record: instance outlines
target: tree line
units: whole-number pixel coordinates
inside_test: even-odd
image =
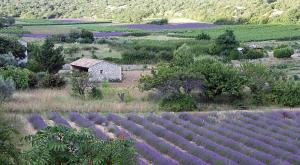
[[[17,3],[10,0],[6,0],[0,4],[0,15],[3,15],[26,18],[43,18],[47,19],[54,18],[79,18],[86,17],[118,21],[123,22],[141,22],[147,18],[174,18],[174,17],[194,19],[200,21],[214,22],[220,24],[262,23],[284,23],[288,24],[295,23],[299,23],[300,13],[299,9],[300,3],[299,1],[289,0],[254,0],[250,1],[244,0],[229,0],[225,1],[213,0],[205,0],[201,1],[191,0],[176,0],[172,1],[156,0],[110,0],[104,1],[92,0],[88,1],[80,0],[75,2],[70,0],[57,0],[53,1],[39,0],[34,0],[30,1],[22,0]]]

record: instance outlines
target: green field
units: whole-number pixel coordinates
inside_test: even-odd
[[[287,39],[293,37],[300,37],[300,25],[234,25],[222,26],[216,28],[210,29],[185,30],[181,31],[177,30],[172,32],[174,33],[169,35],[173,36],[180,37],[194,37],[198,35],[196,34],[203,33],[201,32],[207,33],[213,38],[215,38],[221,34],[227,29],[233,30],[238,40],[243,41],[253,41],[274,40],[282,39],[286,38]]]
[[[159,33],[175,37],[184,37],[189,38],[194,37],[203,32],[209,34],[213,38],[215,38],[221,34],[227,29],[234,30],[238,40],[245,42],[246,41],[257,41],[270,40],[287,39],[293,37],[300,37],[300,25],[232,25],[220,26],[215,28],[207,29],[183,29],[173,30],[153,31],[138,29],[132,29],[124,28],[120,26],[110,26],[88,25],[78,25],[77,27],[86,29],[94,31],[107,31],[130,32],[140,32]]]
[[[11,34],[17,34],[30,33],[30,32],[23,28],[19,27],[6,27],[4,28],[0,28],[0,33]]]

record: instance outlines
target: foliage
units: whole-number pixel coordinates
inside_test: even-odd
[[[38,85],[38,79],[36,73],[32,72],[30,72],[28,76],[28,80],[29,78],[28,83],[28,87],[31,88],[36,88]]]
[[[258,49],[251,49],[247,51],[243,54],[243,58],[246,59],[257,59],[265,57],[266,53],[264,50]]]
[[[10,67],[0,68],[0,75],[1,75],[5,78],[9,78],[13,80],[17,89],[26,89],[28,87],[29,77],[30,71],[27,69],[20,68],[9,66]]]
[[[13,94],[15,90],[15,86],[13,81],[10,79],[4,79],[1,75],[0,77],[0,103],[12,97]]]
[[[0,115],[0,160],[1,164],[9,165],[13,165],[20,164],[21,162],[20,151],[16,146],[14,143],[13,139],[18,133],[16,129],[11,122],[4,117],[2,113]],[[0,78],[0,84],[2,84],[2,78]]]
[[[177,95],[173,94],[166,94],[161,101],[160,104],[161,109],[165,111],[182,112],[188,111],[192,111],[192,110],[196,109],[196,102],[193,97],[189,96],[190,95],[181,94]]]
[[[275,84],[273,83],[277,81],[285,78],[285,75],[283,75],[279,73],[274,69],[269,68],[261,64],[257,64],[248,63],[241,65],[241,71],[244,76],[247,77],[247,81],[245,85],[250,88],[251,92],[251,95],[253,103],[258,104],[262,104],[266,99],[267,98],[263,98],[264,93],[268,93],[268,90]]]
[[[92,84],[89,80],[89,74],[85,72],[75,71],[73,71],[72,76],[71,82],[72,86],[72,94],[75,96],[85,97],[86,91],[86,90],[92,86]]]
[[[12,66],[16,66],[17,64],[17,62],[12,54],[0,54],[0,67],[3,67],[11,65]]]
[[[195,63],[191,68],[191,72],[203,77],[203,80],[204,86],[206,90],[206,95],[209,99],[213,99],[214,97],[222,94],[226,94],[229,96],[236,97],[240,97],[241,95],[241,90],[245,84],[246,82],[246,78],[240,74],[239,70],[235,67],[229,66],[217,60],[208,58],[204,58],[195,62]]]
[[[123,53],[122,54],[122,59],[121,59],[123,63],[127,64],[142,63],[146,64],[149,63],[153,62],[155,59],[155,54],[152,52],[148,52],[147,50],[143,49],[136,50],[132,49],[134,50],[127,51]]]
[[[228,59],[229,58],[231,60],[239,60],[240,59],[242,55],[238,50],[234,49],[230,51]]]
[[[23,157],[26,164],[63,164],[69,165],[74,164],[106,164],[110,165],[115,164],[121,164],[125,162],[128,164],[136,164],[135,151],[132,140],[114,139],[116,140],[103,140],[96,138],[94,134],[90,130],[86,129],[82,129],[79,131],[65,127],[66,126],[58,125],[60,126],[49,127],[45,129],[39,131],[34,135],[27,136],[26,140],[32,144],[32,149],[24,153]]]
[[[285,46],[287,47],[283,46],[281,46],[277,48],[274,50],[274,57],[279,58],[289,58],[294,54],[294,50],[292,48]]]
[[[212,38],[208,35],[210,34],[205,33],[201,32],[203,33],[197,35],[196,38],[198,40],[209,40]]]
[[[161,19],[157,20],[154,20],[148,23],[150,24],[161,25],[168,24],[168,19]]]
[[[80,36],[79,40],[80,38],[79,42],[82,43],[91,43],[95,40],[94,39],[93,33],[85,29],[82,29],[80,35]]]
[[[176,64],[174,65],[183,66],[187,66],[193,63],[194,62],[194,58],[195,56],[192,51],[190,47],[185,44],[183,45],[177,49],[174,53],[174,61],[172,61]]]
[[[81,18],[85,17],[102,19],[107,20],[114,20],[120,22],[140,22],[147,18],[155,18],[163,16],[166,18],[172,18],[177,17],[193,19],[203,22],[214,22],[218,20],[226,20],[222,22],[247,23],[277,23],[294,24],[299,22],[299,1],[283,0],[272,2],[275,0],[255,0],[251,1],[243,0],[231,0],[227,1],[207,0],[203,0],[201,4],[194,0],[176,0],[172,1],[154,0],[117,0],[109,2],[104,1],[92,0],[87,2],[83,1],[59,0],[52,2],[44,0],[33,0],[28,2],[27,0],[22,0],[17,3],[12,3],[9,1],[3,1],[3,5],[0,6],[0,14],[14,16],[14,17],[31,18]],[[279,15],[274,15],[274,9],[285,12]],[[177,16],[179,12],[181,16]],[[239,8],[236,7],[239,3]]]
[[[103,98],[103,94],[100,88],[99,90],[97,87],[93,86],[89,93],[89,98],[93,99],[100,100]]]
[[[55,46],[53,42],[49,39],[46,39],[42,46],[35,46],[34,50],[33,51],[33,56],[29,63],[29,67],[32,71],[39,72],[43,71],[48,73],[53,74],[57,73],[62,67],[64,63],[65,63],[63,53],[62,55],[63,48],[61,47],[55,48]]]
[[[26,48],[22,45],[15,39],[6,37],[0,36],[0,54],[7,54],[11,53],[17,60],[19,59],[23,59],[27,56],[25,54]]]
[[[47,75],[43,77],[39,85],[44,88],[61,88],[65,86],[66,84],[66,80],[65,82],[64,78],[57,74],[45,74]]]
[[[299,106],[300,104],[300,97],[299,99],[300,91],[300,83],[296,81],[280,81],[276,82],[272,89],[273,99],[276,103],[286,106],[292,107]]]
[[[237,41],[233,31],[231,30],[226,30],[226,32],[218,37],[217,37],[215,41],[216,51],[219,55],[225,55],[225,56],[229,55],[230,51],[237,48],[239,46],[239,42]]]
[[[15,24],[15,19],[12,17],[1,17],[0,15],[0,28],[2,28],[8,26],[13,26],[11,25]]]

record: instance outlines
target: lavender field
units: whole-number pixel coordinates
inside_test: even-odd
[[[300,164],[300,111],[249,112],[223,112],[201,113],[182,113],[178,114],[170,113],[164,113],[158,116],[154,114],[144,115],[131,114],[125,115],[110,114],[106,115],[102,115],[99,113],[92,113],[80,114],[76,112],[72,112],[65,117],[58,113],[52,113],[45,116],[41,116],[37,114],[32,114],[28,120],[36,131],[45,128],[48,123],[62,124],[68,127],[81,128],[90,128],[98,138],[105,139],[115,138],[120,136],[133,139],[138,155],[138,164],[145,164],[166,165],[170,164],[199,165],[213,164],[214,165],[262,165],[266,164],[275,165],[296,165]]]
[[[216,27],[216,25],[207,23],[185,23],[181,24],[169,24],[163,25],[145,24],[131,24],[123,26],[122,27],[131,29],[135,29],[152,30],[168,30],[185,29],[206,29]]]

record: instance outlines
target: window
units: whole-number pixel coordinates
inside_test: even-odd
[[[103,74],[103,70],[100,70],[100,74]]]

